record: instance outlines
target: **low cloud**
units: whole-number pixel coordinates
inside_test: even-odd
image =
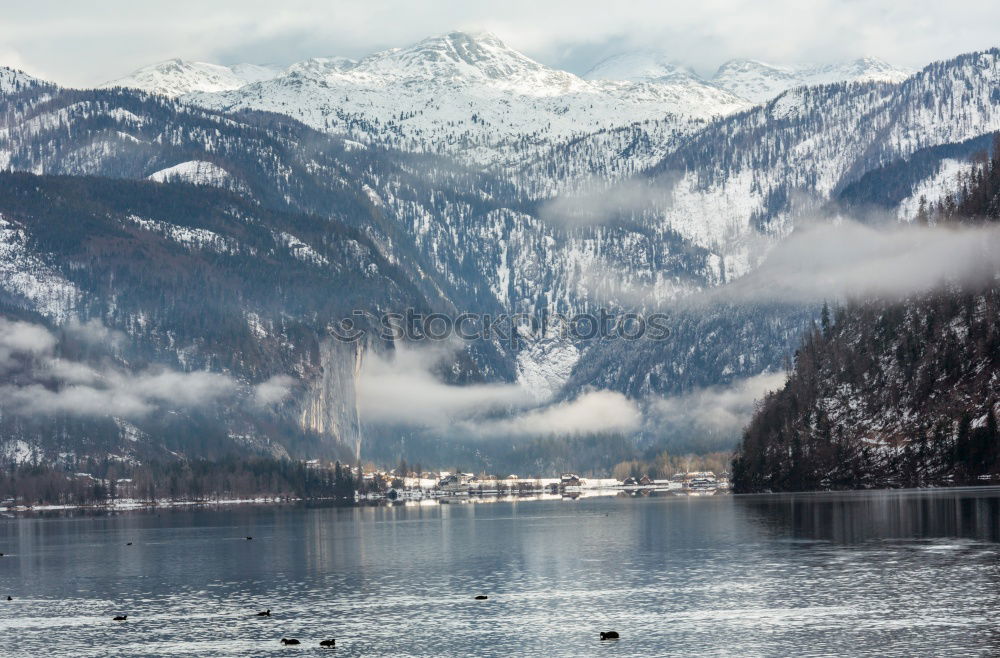
[[[287,375],[276,375],[254,387],[254,400],[257,405],[261,407],[266,407],[274,405],[284,401],[291,394],[291,390],[294,383],[294,379]]]
[[[12,412],[33,415],[66,414],[84,416],[116,416],[130,418],[136,418],[146,415],[155,409],[155,405],[150,401],[131,391],[114,388],[74,385],[53,389],[48,388],[40,384],[30,384],[22,386],[8,386],[0,387],[0,396],[4,399],[3,406]]]
[[[17,365],[13,356],[17,354],[34,356],[51,352],[56,343],[55,337],[46,329],[30,323],[15,321],[10,321],[0,318],[0,373]]]
[[[495,420],[480,424],[476,427],[470,427],[469,430],[482,436],[509,436],[582,435],[587,434],[629,432],[637,430],[642,424],[643,416],[635,402],[614,391],[600,390],[585,393],[573,400],[526,411],[510,418]]]
[[[708,293],[708,299],[729,302],[776,302],[807,303],[830,299],[861,297],[899,298],[931,289],[943,283],[965,285],[992,280],[1000,268],[1000,226],[948,226],[922,227],[907,225],[876,227],[850,221],[818,224],[796,231],[773,248],[759,268],[730,284]]]
[[[43,326],[0,318],[0,374],[6,374],[0,389],[0,408],[7,412],[23,414],[67,414],[83,416],[117,416],[135,419],[160,409],[181,408],[200,408],[238,398],[241,388],[239,383],[227,375],[202,371],[181,372],[162,367],[133,372],[111,365],[106,361],[98,366],[63,358],[55,354],[58,341],[53,333]],[[110,347],[124,339],[120,333],[91,322],[69,324],[64,328],[68,336]],[[254,388],[254,396],[258,404],[269,405],[283,398],[279,390],[289,384],[286,378],[276,377]]]
[[[487,413],[501,411],[522,406],[530,402],[531,397],[523,387],[511,384],[486,384],[452,385],[443,382],[436,373],[444,363],[453,362],[456,352],[455,346],[438,346],[419,348],[399,346],[392,353],[385,355],[371,354],[366,358],[358,386],[358,393],[362,417],[365,422],[380,424],[401,424],[443,429],[451,427],[455,422]]]
[[[629,179],[615,183],[593,180],[581,184],[578,191],[564,193],[543,203],[539,211],[539,217],[546,222],[571,228],[611,223],[620,220],[632,220],[634,216],[650,210],[661,211],[672,204],[672,191],[675,181],[675,176],[665,175],[655,179]]]
[[[697,288],[695,284],[648,273],[624,274],[612,262],[598,261],[583,276],[581,283],[595,300],[603,303],[647,310],[680,304],[689,308],[715,304],[765,304],[769,303],[814,304],[829,300],[880,298],[892,301],[947,285],[974,286],[996,280],[1000,273],[1000,226],[994,224],[921,226],[910,224],[864,223],[848,219],[807,223],[770,248],[760,265],[745,275],[719,287]],[[768,246],[761,241],[758,248],[763,252]]]
[[[642,416],[636,404],[616,391],[589,391],[571,401],[539,405],[531,392],[521,385],[504,383],[448,385],[437,374],[455,360],[455,346],[409,347],[400,346],[390,355],[368,357],[359,382],[359,397],[362,416],[365,423],[423,427],[447,435],[484,438],[581,434],[630,431],[641,427]]]
[[[768,392],[780,389],[786,381],[786,373],[766,373],[740,380],[728,386],[705,388],[683,395],[653,400],[648,404],[647,421],[651,432],[665,431],[675,435],[694,437],[702,441],[719,442],[724,447],[737,439],[740,433],[752,417],[756,402],[764,397]]]
[[[118,348],[125,344],[127,337],[123,332],[109,328],[95,318],[82,322],[76,319],[71,319],[64,328],[67,334],[76,339],[89,344]]]

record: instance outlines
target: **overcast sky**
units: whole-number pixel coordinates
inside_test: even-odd
[[[628,49],[647,48],[662,50],[707,75],[728,58],[749,57],[775,62],[825,62],[871,54],[897,64],[915,67],[960,53],[1000,45],[1000,2],[993,0],[708,0],[673,2],[666,0],[514,0],[483,2],[476,0],[339,0],[319,2],[300,0],[264,1],[114,0],[86,4],[75,0],[35,0],[4,4],[0,21],[0,62],[60,83],[84,86],[119,77],[143,65],[172,57],[231,64],[241,62],[285,64],[309,57],[335,55],[357,57],[388,47],[406,45],[427,36],[456,29],[493,31],[513,47],[546,64],[581,73],[602,58]]]

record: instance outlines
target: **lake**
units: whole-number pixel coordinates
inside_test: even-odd
[[[1000,654],[1000,490],[978,489],[805,495],[608,498],[380,507],[237,506],[221,509],[9,517],[0,522],[0,654],[34,656],[162,655],[167,656],[304,655],[371,656],[673,656],[911,656]],[[602,630],[617,630],[621,640],[600,641]],[[282,636],[301,639],[301,647],[282,647]],[[319,648],[320,639],[337,638],[336,650]],[[257,618],[255,612],[270,608],[271,618]],[[115,614],[128,614],[127,622],[112,622]]]

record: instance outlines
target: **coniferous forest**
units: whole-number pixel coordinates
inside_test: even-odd
[[[9,464],[0,471],[0,500],[12,505],[101,505],[121,500],[140,501],[144,504],[170,503],[176,501],[196,501],[203,502],[257,499],[354,501],[356,491],[362,494],[385,483],[367,483],[351,468],[338,462],[329,467],[263,457],[249,458],[228,456],[217,460],[152,461],[142,464],[131,464],[113,460],[85,460],[75,463],[71,471],[58,465],[40,464]]]
[[[819,323],[804,336],[785,388],[766,396],[747,428],[732,466],[735,490],[747,492],[955,485],[988,483],[1000,478],[1000,433],[996,419],[1000,396],[1000,291],[995,272],[987,272],[977,285],[945,284],[933,291],[896,301],[856,300],[834,310],[825,307]],[[921,201],[917,222],[941,226],[988,224],[1000,222],[1000,138],[994,137],[992,157],[980,153],[970,173],[958,177],[955,190],[934,204]]]

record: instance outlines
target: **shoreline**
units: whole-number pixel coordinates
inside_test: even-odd
[[[312,501],[321,502],[338,502],[336,498],[312,499],[262,496],[248,499],[217,499],[154,501],[140,501],[125,499],[102,503],[37,505],[31,506],[23,505],[0,507],[0,513],[25,513],[67,511],[147,511],[166,508],[204,507],[217,506],[293,504]]]
[[[316,503],[343,507],[386,505],[401,505],[405,506],[555,500],[574,500],[586,498],[624,496],[629,497],[644,497],[670,494],[679,497],[699,497],[731,494],[729,489],[698,491],[648,486],[650,487],[632,487],[584,488],[556,493],[544,491],[531,491],[520,493],[508,493],[471,491],[403,490],[393,497],[388,494],[369,494],[353,500],[326,497],[310,498],[279,496],[258,496],[251,498],[231,498],[159,501],[147,501],[131,499],[122,499],[101,503],[75,504],[16,505],[0,507],[0,514],[23,514],[70,511],[115,512],[214,507],[227,507],[243,505],[295,505]]]

